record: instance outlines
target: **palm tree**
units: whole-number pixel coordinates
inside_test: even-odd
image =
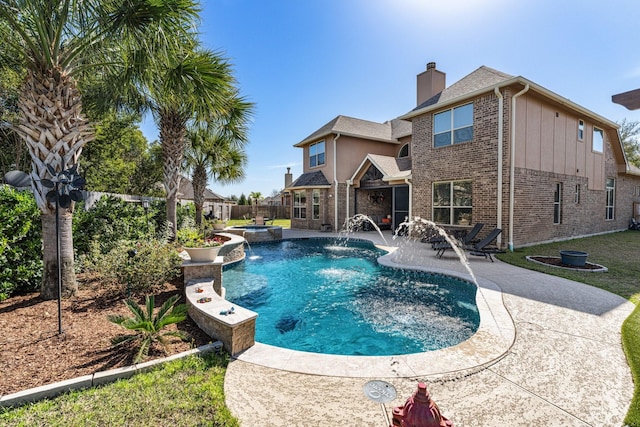
[[[258,204],[261,199],[263,199],[261,192],[251,192],[249,196],[249,199],[253,201],[255,205],[255,214],[257,217],[257,214]]]
[[[189,145],[185,154],[185,168],[191,172],[192,182],[194,193],[194,202],[196,209],[196,224],[200,225],[202,221],[202,212],[207,181],[211,178],[218,182],[225,183],[241,182],[244,178],[247,158],[243,148],[248,141],[247,126],[253,105],[240,98],[236,98],[229,112],[228,116],[202,127],[189,131],[188,135]]]
[[[55,206],[47,201],[45,195],[49,190],[42,185],[42,180],[53,179],[52,172],[58,173],[77,164],[83,148],[93,137],[92,128],[83,114],[81,93],[78,82],[84,73],[100,74],[113,58],[113,53],[128,47],[153,57],[163,51],[179,32],[187,31],[199,11],[190,0],[46,0],[0,0],[0,59],[8,57],[18,58],[27,70],[18,101],[19,119],[12,127],[27,145],[31,159],[31,171],[32,185],[38,206],[42,213],[44,274],[41,294],[44,299],[56,298],[58,271],[55,242]],[[71,228],[72,214],[70,209],[60,214],[60,247],[63,294],[72,295],[77,288],[73,266],[73,241]]]

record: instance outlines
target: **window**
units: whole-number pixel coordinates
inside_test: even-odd
[[[603,152],[604,140],[604,134],[603,130],[594,127],[593,134],[592,151],[601,153]]]
[[[562,224],[562,183],[556,183],[554,194],[553,215],[554,220],[554,224]]]
[[[574,198],[574,202],[575,204],[579,204],[580,202],[580,196],[581,186],[580,184],[576,184],[575,189]]]
[[[584,121],[582,120],[578,120],[578,134],[577,134],[579,142],[584,140]]]
[[[451,182],[442,182],[433,184],[433,219],[436,223],[452,225],[466,225],[472,222],[472,181],[453,181]]]
[[[306,190],[300,191],[294,191],[294,205],[293,209],[295,214],[293,215],[295,219],[306,219]]]
[[[409,144],[406,144],[402,146],[399,152],[397,157],[400,158],[408,157],[409,155]]]
[[[320,219],[320,190],[316,189],[314,189],[312,195],[312,219],[316,220]]]
[[[473,137],[473,104],[468,104],[435,114],[434,115],[433,131],[434,133],[434,147],[440,147],[472,141]]]
[[[640,185],[636,186],[635,185],[635,190],[634,195],[636,196],[640,196]]]
[[[606,181],[606,209],[605,220],[613,220],[615,211],[615,179],[609,177]]]
[[[309,146],[309,166],[312,167],[320,166],[325,164],[325,141],[320,141]]]

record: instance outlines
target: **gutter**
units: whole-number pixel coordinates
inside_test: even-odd
[[[350,191],[349,191],[351,186],[353,185],[353,181],[352,179],[348,179],[345,181],[346,185],[346,218],[349,218],[350,216],[349,201]]]
[[[341,134],[337,133],[333,140],[333,170],[334,198],[333,196],[334,202],[334,231],[338,233],[338,191],[337,168],[337,140],[340,138]]]
[[[498,155],[497,162],[498,166],[497,179],[497,216],[496,223],[497,228],[502,229],[502,206],[503,202],[502,198],[503,178],[503,125],[504,103],[504,99],[499,87],[495,87],[494,91],[498,99],[499,104],[498,108],[499,112],[498,121]],[[497,236],[496,243],[499,249],[502,247],[502,241],[501,234]]]
[[[512,110],[512,117],[510,125],[511,129],[510,154],[510,166],[509,209],[509,250],[513,252],[513,224],[515,197],[515,146],[516,128],[515,124],[516,116],[516,99],[520,96],[528,91],[531,86],[527,83],[523,89],[511,98]]]

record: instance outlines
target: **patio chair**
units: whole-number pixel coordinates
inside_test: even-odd
[[[265,225],[265,221],[263,216],[256,216],[255,219],[255,225]]]
[[[504,253],[504,251],[496,247],[489,247],[488,245],[501,233],[501,229],[495,228],[483,239],[480,242],[464,247],[464,249],[469,251],[471,255],[484,256],[485,258],[489,258],[491,262],[495,262],[491,254]]]
[[[501,233],[501,229],[495,228],[485,237],[477,243],[466,244],[460,245],[461,249],[468,251],[473,255],[479,255],[489,259],[493,262],[492,254],[504,252],[498,248],[487,246]],[[447,242],[445,242],[436,246],[436,257],[441,258],[444,253],[447,249],[452,249],[452,246]]]
[[[483,223],[476,223],[473,228],[466,233],[460,240],[462,246],[469,245],[477,242],[476,238],[479,232],[480,232],[484,225]],[[452,248],[448,242],[442,235],[438,234],[437,236],[433,237],[430,241],[434,250],[438,250],[447,245],[449,246],[443,250],[450,249]]]
[[[640,231],[640,222],[639,224],[633,216],[630,220],[629,229],[632,230],[636,230]]]

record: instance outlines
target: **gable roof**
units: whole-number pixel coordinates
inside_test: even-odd
[[[328,135],[337,134],[396,144],[401,143],[398,139],[412,134],[411,123],[397,118],[383,123],[379,123],[341,115],[335,118],[293,146],[300,147],[320,139]]]
[[[407,178],[411,178],[411,158],[409,157],[399,158],[388,156],[373,154],[368,154],[355,172],[350,181],[356,181],[358,176],[363,174],[368,163],[372,164],[375,167],[383,174],[383,181],[401,180]]]
[[[606,118],[521,76],[514,77],[486,66],[482,66],[471,73],[409,112],[399,117],[399,119],[408,120],[423,114],[471,99],[475,97],[494,90],[513,85],[520,85],[549,99],[599,123],[617,130],[620,126]]]
[[[315,172],[304,173],[293,182],[287,189],[297,188],[314,187],[316,188],[321,187],[330,187],[330,184],[324,175],[322,171],[313,171]]]
[[[439,103],[445,103],[450,100],[458,98],[467,94],[475,92],[482,89],[494,86],[506,81],[513,79],[513,76],[485,66],[482,66],[442,91],[424,102],[415,108],[414,111]]]
[[[194,192],[192,182],[191,180],[181,175],[180,183],[178,191],[178,199],[185,200],[194,200]],[[205,187],[205,194],[204,196],[205,200],[209,201],[213,200],[224,201],[226,198],[212,191]]]

